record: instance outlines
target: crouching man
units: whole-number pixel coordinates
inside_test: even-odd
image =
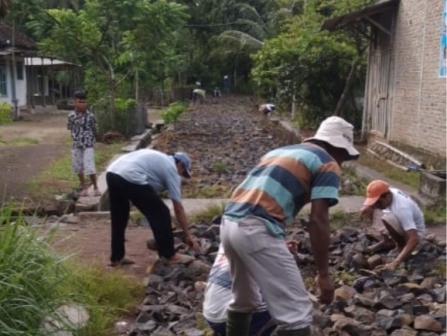
[[[221,336],[227,336],[226,329],[227,311],[232,299],[232,291],[231,293],[232,282],[229,264],[224,252],[223,246],[221,244],[214,263],[211,269],[206,288],[203,307],[203,314],[208,325],[212,328],[216,335]],[[275,322],[268,311],[266,304],[259,291],[259,305],[253,313],[249,329],[249,336],[271,336],[277,326]],[[287,243],[290,252],[294,255],[297,253],[297,244],[294,240]]]
[[[259,111],[266,119],[276,108],[277,107],[273,104],[269,104],[271,103],[267,104],[260,105],[259,110]]]
[[[391,249],[396,247],[399,253],[395,260],[384,267],[387,269],[395,269],[413,253],[421,240],[425,235],[425,225],[423,213],[415,201],[399,189],[391,188],[386,182],[379,180],[375,180],[368,185],[366,193],[366,199],[361,210],[361,218],[372,218],[373,214],[376,209],[383,210],[383,214],[381,219],[384,226],[382,233],[383,240],[371,248],[372,252],[387,248]]]

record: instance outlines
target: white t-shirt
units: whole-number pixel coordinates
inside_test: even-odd
[[[403,231],[408,231],[413,229],[417,230],[418,234],[421,238],[425,236],[425,224],[424,217],[423,213],[419,207],[413,199],[400,190],[395,188],[390,188],[390,190],[393,195],[393,199],[391,204],[386,210],[390,211],[396,218],[399,222],[402,227]]]
[[[215,261],[211,269],[206,288],[203,306],[203,314],[206,320],[215,323],[222,323],[226,321],[227,311],[229,305],[232,299],[232,290],[231,292],[232,281],[229,269],[229,264],[224,252],[223,246],[220,245]],[[262,303],[256,310],[256,312],[266,311],[267,307],[265,303]]]

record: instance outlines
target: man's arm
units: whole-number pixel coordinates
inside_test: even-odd
[[[190,233],[188,226],[186,215],[181,200],[181,179],[176,170],[172,169],[165,172],[165,182],[169,197],[173,203],[174,212],[177,220],[185,235],[185,240],[187,244],[194,248],[194,250],[198,250],[199,248],[198,244],[193,238]]]
[[[319,275],[324,277],[329,275],[329,251],[330,241],[329,218],[329,202],[325,199],[317,199],[311,202],[311,211],[308,229],[314,257]]]
[[[67,121],[67,130],[70,130],[71,132],[73,125],[73,118],[71,112],[68,116]]]
[[[175,216],[181,228],[185,234],[185,236],[189,236],[190,235],[188,225],[187,218],[181,201],[178,201],[172,200]]]
[[[334,287],[331,280],[329,272],[329,249],[330,241],[329,218],[329,207],[338,203],[338,189],[340,181],[339,175],[340,170],[338,165],[334,160],[320,166],[313,177],[311,185],[311,211],[309,223],[309,232],[314,258],[317,265],[318,275],[318,283],[321,293],[320,299],[322,303],[328,304],[333,301],[334,293]]]
[[[410,229],[412,230],[405,231],[406,244],[404,248],[401,252],[397,257],[395,261],[398,265],[405,261],[411,254],[417,246],[419,242],[419,237],[416,229]]]

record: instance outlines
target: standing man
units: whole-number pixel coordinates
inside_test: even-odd
[[[397,247],[399,253],[395,260],[384,267],[388,269],[395,269],[411,255],[425,235],[425,223],[423,213],[414,200],[399,189],[392,188],[385,182],[381,180],[374,180],[367,186],[366,195],[366,199],[361,210],[361,217],[372,217],[375,209],[383,210],[383,215],[381,219],[385,230],[381,231],[383,240],[371,248],[371,251],[376,251],[382,248],[390,248]]]
[[[187,220],[181,200],[181,176],[189,179],[191,162],[188,156],[182,152],[178,152],[173,155],[167,155],[158,151],[149,149],[141,149],[120,157],[108,167],[106,177],[109,192],[112,230],[111,249],[111,266],[115,266],[134,263],[125,258],[125,232],[129,218],[130,206],[131,201],[147,219],[153,232],[159,256],[163,260],[170,264],[178,263],[187,264],[195,259],[190,256],[176,253],[174,249],[174,240],[172,231],[170,210],[156,192],[168,190],[168,196],[172,200],[175,215],[185,235],[186,243],[195,249],[200,248],[189,232]]]
[[[225,75],[224,78],[224,91],[225,93],[229,93],[230,91],[230,85],[231,87],[230,79],[228,75]]]
[[[81,188],[80,196],[88,196],[88,186],[85,182],[84,175],[89,175],[94,188],[94,196],[100,196],[101,194],[98,188],[96,176],[94,151],[96,126],[96,120],[94,114],[87,109],[87,97],[85,91],[77,91],[74,95],[74,102],[75,110],[68,115],[68,120],[67,129],[71,131],[72,143],[72,147],[71,151],[72,157],[72,170],[78,175]]]
[[[310,336],[310,326],[313,307],[294,258],[289,252],[285,239],[285,228],[293,223],[295,217],[305,204],[311,202],[311,211],[309,225],[309,233],[318,273],[318,283],[321,293],[320,299],[322,303],[329,303],[333,300],[334,290],[329,271],[329,254],[330,236],[328,216],[329,208],[338,203],[338,190],[340,182],[340,164],[345,161],[357,159],[360,153],[353,147],[353,126],[340,117],[332,116],[323,121],[313,138],[308,139],[302,144],[279,148],[266,154],[233,193],[225,210],[221,228],[221,237],[225,252],[230,264],[233,300],[229,306],[226,331],[229,336],[248,336],[252,312],[259,306],[259,290],[261,291],[271,315],[278,325],[278,336]]]

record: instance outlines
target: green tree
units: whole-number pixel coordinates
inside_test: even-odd
[[[356,78],[362,84],[366,61],[364,55],[367,43],[367,39],[360,32],[343,30],[332,33],[320,30],[323,22],[331,17],[339,15],[363,6],[365,0],[343,0],[335,2],[327,0],[319,1],[309,1],[303,13],[290,19],[278,37],[266,41],[264,46],[257,54],[253,56],[254,66],[252,70],[252,78],[260,94],[271,99],[277,99],[277,103],[287,108],[292,105],[293,97],[296,98],[302,123],[313,125],[318,123],[326,116],[336,111],[339,115],[348,98],[353,96],[351,86]],[[340,96],[345,100],[340,102]]]
[[[43,53],[53,55],[69,61],[76,62],[84,66],[86,70],[87,89],[97,98],[101,96],[108,96],[110,101],[110,121],[112,130],[116,130],[115,100],[122,86],[126,87],[127,81],[143,63],[143,59],[158,59],[162,56],[165,43],[173,38],[176,32],[184,23],[187,17],[184,6],[163,0],[152,2],[145,0],[86,0],[83,8],[76,12],[70,9],[50,9],[32,16],[32,20],[28,25],[38,39],[40,48]]]

